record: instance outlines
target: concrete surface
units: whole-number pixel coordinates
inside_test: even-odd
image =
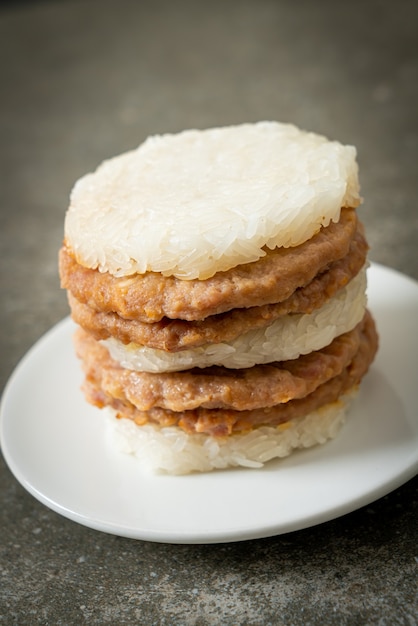
[[[0,372],[2,388],[18,361],[38,337],[68,313],[65,295],[59,289],[56,260],[63,232],[63,220],[73,182],[105,158],[138,145],[148,134],[263,119],[289,121],[358,147],[364,205],[362,213],[371,246],[371,258],[418,279],[417,242],[418,84],[417,3],[408,1],[268,0],[194,1],[64,0],[55,2],[3,2],[0,6],[0,149],[1,357]],[[0,461],[0,624],[180,624],[409,625],[417,625],[417,478],[373,504],[334,521],[283,536],[235,544],[199,546],[153,544],[105,535],[78,525],[53,513],[29,495]]]

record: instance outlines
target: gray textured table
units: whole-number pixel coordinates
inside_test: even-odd
[[[0,7],[1,127],[0,157],[1,177],[1,385],[33,342],[68,313],[65,295],[60,291],[56,263],[69,191],[76,178],[95,167],[102,159],[135,146],[149,134],[263,119],[285,120],[358,146],[364,204],[362,215],[368,231],[372,259],[418,279],[417,242],[418,85],[417,6],[415,2],[301,0],[185,1],[67,1],[57,2],[3,2]],[[343,624],[416,625],[417,621],[417,479],[413,480],[369,506],[316,527],[277,537],[223,545],[168,545],[129,540],[90,530],[55,514],[26,493],[0,461],[0,623],[5,624]]]

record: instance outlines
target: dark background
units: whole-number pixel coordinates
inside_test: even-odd
[[[104,159],[136,146],[149,134],[267,119],[289,122],[357,146],[364,205],[361,211],[371,247],[370,258],[418,279],[417,244],[418,82],[417,5],[416,1],[246,0],[203,1],[65,0],[58,2],[0,2],[0,270],[1,386],[32,343],[68,312],[65,294],[58,287],[57,252],[62,240],[64,216],[72,183]],[[417,625],[417,479],[370,506],[321,526],[281,537],[221,546],[170,546],[131,541],[90,531],[54,514],[27,494],[0,462],[0,623],[9,624],[398,624]]]

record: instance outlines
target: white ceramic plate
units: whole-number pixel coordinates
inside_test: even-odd
[[[16,369],[4,393],[1,409],[1,444],[7,463],[18,480],[33,496],[58,513],[88,527],[131,538],[172,543],[206,543],[235,541],[270,536],[311,526],[350,512],[386,494],[413,476],[418,469],[418,284],[405,276],[377,264],[369,269],[369,305],[376,319],[381,339],[378,357],[362,385],[360,394],[350,410],[348,421],[336,440],[316,448],[296,453],[286,459],[272,462],[260,470],[241,469],[176,477],[141,473],[134,459],[112,450],[106,442],[103,413],[86,403],[79,388],[82,381],[80,366],[73,352],[71,337],[74,327],[69,318],[58,324],[34,345]]]

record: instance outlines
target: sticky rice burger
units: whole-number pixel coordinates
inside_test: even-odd
[[[355,148],[274,121],[150,137],[139,148],[104,162],[97,170],[76,182],[65,222],[65,238],[60,254],[61,285],[67,289],[72,316],[77,324],[75,347],[85,373],[84,390],[87,401],[107,411],[108,426],[117,445],[153,470],[181,473],[239,466],[257,468],[270,460],[333,439],[343,423],[346,410],[377,351],[377,336],[373,320],[366,307],[366,271],[368,246],[356,212],[360,200]]]

